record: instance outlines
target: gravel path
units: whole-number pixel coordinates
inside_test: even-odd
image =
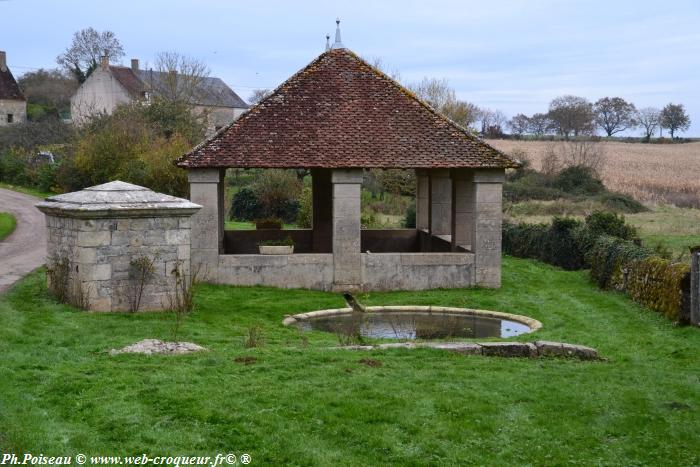
[[[17,218],[17,225],[15,231],[3,241],[0,242],[0,295],[8,290],[12,284],[45,262],[46,250],[46,231],[44,215],[33,206],[39,202],[37,198],[20,193],[0,188],[0,211],[11,213]]]

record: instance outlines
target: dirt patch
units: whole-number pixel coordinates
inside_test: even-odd
[[[359,359],[359,363],[371,367],[380,367],[382,366],[382,362],[377,360],[367,358]]]
[[[183,354],[201,351],[205,351],[205,348],[190,342],[166,342],[155,339],[145,339],[134,344],[130,345],[118,350],[113,348],[110,352],[110,355],[116,355],[124,353],[137,353],[149,355],[154,354]]]
[[[234,359],[235,362],[244,365],[251,365],[257,363],[257,358],[253,356],[239,356]]]

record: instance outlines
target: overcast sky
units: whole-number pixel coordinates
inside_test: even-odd
[[[550,99],[563,94],[581,95],[592,101],[605,96],[620,96],[640,107],[684,103],[694,123],[685,136],[700,136],[700,0],[646,1],[587,0],[395,1],[366,0],[310,2],[305,1],[159,0],[121,1],[83,0],[0,0],[0,50],[7,50],[9,66],[17,76],[36,68],[56,67],[55,58],[69,45],[73,32],[86,27],[114,31],[126,50],[125,64],[131,57],[150,64],[158,51],[175,51],[200,59],[208,65],[212,75],[220,77],[245,99],[255,88],[274,88],[323,51],[326,33],[334,34],[336,16],[340,16],[343,43],[362,57],[380,57],[389,70],[399,70],[403,82],[415,82],[425,77],[446,78],[461,99],[502,111],[509,115],[546,111]]]

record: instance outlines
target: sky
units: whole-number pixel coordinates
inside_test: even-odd
[[[639,0],[588,0],[392,1],[370,0],[339,1],[131,0],[0,0],[0,49],[7,52],[9,67],[16,76],[33,69],[56,67],[55,57],[69,46],[74,32],[87,27],[114,31],[126,51],[123,63],[138,57],[142,64],[153,63],[158,52],[173,51],[201,60],[209,66],[210,74],[221,78],[246,100],[254,89],[276,87],[323,52],[326,34],[334,35],[336,17],[340,17],[343,44],[358,54],[369,59],[380,58],[388,71],[399,71],[403,83],[419,82],[424,77],[447,79],[459,98],[512,116],[519,113],[545,112],[551,99],[566,94],[582,96],[593,102],[604,96],[620,96],[640,107],[662,107],[669,103],[683,103],[694,124],[683,136],[700,136],[700,0],[674,0],[670,2]]]

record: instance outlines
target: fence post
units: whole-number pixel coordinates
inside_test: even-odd
[[[700,325],[700,250],[694,248],[692,251],[691,272],[690,303],[690,322],[694,325]]]

